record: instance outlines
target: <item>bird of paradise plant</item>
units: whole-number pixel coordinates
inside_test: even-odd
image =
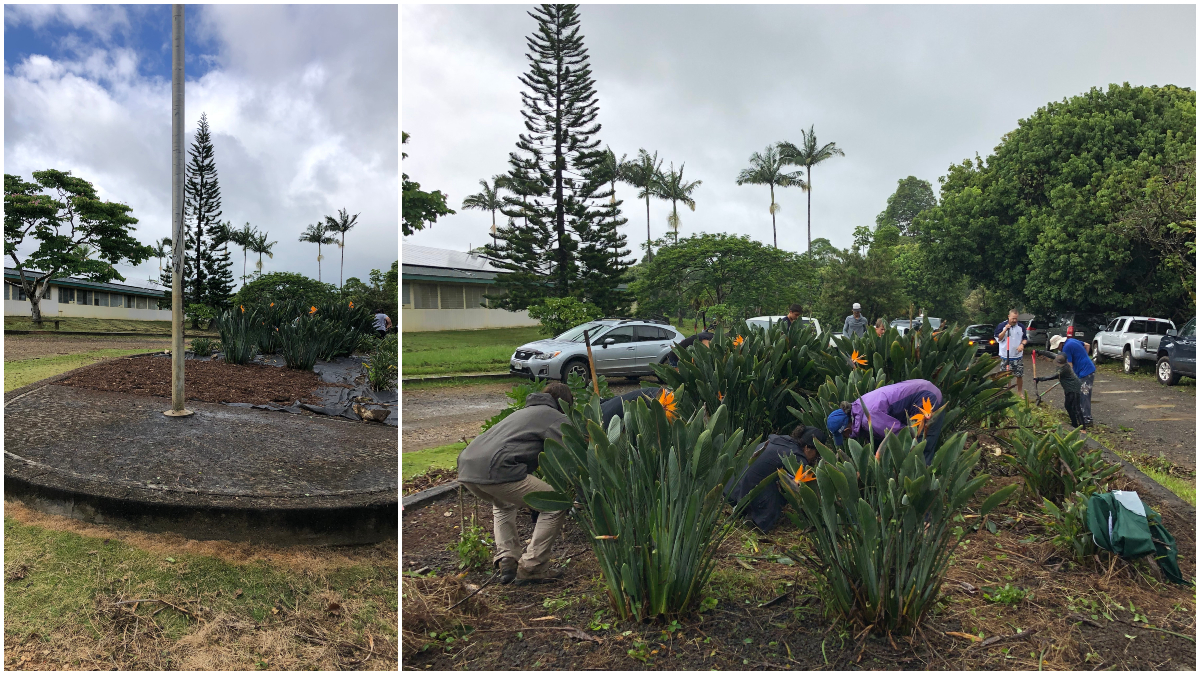
[[[744,342],[743,336],[737,335],[732,341],[733,347],[740,347]]]
[[[794,481],[798,483],[809,482],[817,479],[815,471],[812,467],[804,466],[803,465],[795,472]]]
[[[851,367],[856,368],[860,366],[864,367],[867,366],[867,360],[864,354],[860,354],[856,349],[852,351],[850,358]]]
[[[676,402],[674,392],[665,388],[661,388],[657,401],[663,408],[666,413],[668,421],[672,421],[678,416],[677,411],[677,407],[678,403]]]
[[[911,416],[910,420],[910,424],[916,431],[918,437],[925,434],[934,412],[932,402],[930,398],[924,397],[917,413]]]

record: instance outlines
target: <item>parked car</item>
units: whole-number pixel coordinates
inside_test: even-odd
[[[1178,331],[1171,331],[1159,341],[1157,352],[1156,374],[1160,383],[1170,386],[1177,384],[1181,375],[1196,379],[1196,319],[1192,318]]]
[[[998,356],[999,345],[994,338],[994,326],[987,324],[975,324],[967,327],[964,332],[963,337],[969,341],[972,346],[975,346],[977,356],[984,353]]]
[[[1032,345],[1048,345],[1050,324],[1047,320],[1041,319],[1034,319],[1028,322],[1027,331],[1027,344]]]
[[[1097,363],[1106,358],[1122,358],[1124,373],[1134,373],[1142,361],[1157,360],[1157,351],[1162,338],[1175,329],[1174,323],[1166,319],[1142,316],[1123,316],[1113,319],[1102,331],[1095,335],[1092,341],[1092,352]]]
[[[1046,339],[1059,335],[1067,337],[1073,337],[1087,344],[1094,335],[1103,330],[1109,322],[1103,314],[1085,313],[1066,313],[1057,316],[1050,324],[1046,331]]]
[[[532,378],[567,380],[571,372],[590,379],[590,372],[584,335],[586,330],[591,339],[593,359],[598,373],[607,377],[620,376],[630,377],[654,374],[650,364],[663,363],[674,345],[683,340],[683,336],[664,321],[628,319],[601,319],[577,326],[553,338],[540,340],[523,345],[516,350],[510,360],[510,374]]]
[[[747,325],[759,327],[767,330],[772,325],[785,317],[785,315],[779,315],[775,316],[762,316],[751,318],[746,320]],[[802,317],[798,319],[802,324],[811,324],[815,329],[818,334],[822,331],[821,326],[818,319],[814,317]]]

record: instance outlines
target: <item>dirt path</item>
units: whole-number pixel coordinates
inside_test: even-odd
[[[436,389],[417,389],[403,392],[401,397],[402,407],[402,452],[413,452],[462,441],[478,435],[482,423],[505,408],[510,403],[505,394],[513,387],[507,383],[483,383],[459,387]],[[610,389],[615,393],[623,393],[637,387],[636,383],[621,380],[610,384]]]
[[[111,337],[99,336],[5,335],[3,345],[4,362],[53,356],[77,354],[104,349],[143,349],[152,350],[169,348],[170,338],[151,338],[131,336],[117,336]]]

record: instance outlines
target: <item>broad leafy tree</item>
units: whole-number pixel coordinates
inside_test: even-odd
[[[647,259],[653,259],[650,212],[650,198],[656,195],[663,178],[661,167],[663,160],[658,159],[657,152],[650,154],[644,149],[640,149],[637,158],[622,165],[619,179],[638,189],[637,198],[645,200],[647,221]]]
[[[113,266],[125,261],[135,266],[154,256],[155,249],[138,242],[132,235],[137,219],[130,215],[130,207],[121,203],[101,201],[91,183],[67,172],[51,170],[33,172],[33,182],[25,182],[18,176],[5,174],[4,222],[5,232],[5,253],[20,274],[20,284],[30,302],[33,322],[41,322],[40,301],[53,279],[69,276],[100,282],[124,279]],[[36,241],[37,249],[22,253],[19,248]],[[42,272],[39,278],[25,274],[33,271]]]
[[[661,199],[670,201],[672,205],[672,211],[667,221],[676,242],[677,241],[680,223],[677,207],[679,202],[684,203],[690,210],[695,211],[696,204],[692,194],[703,182],[699,180],[689,182],[683,179],[684,164],[682,162],[679,170],[675,171],[672,163],[668,171],[662,175],[658,188],[657,196]]]
[[[402,235],[407,236],[431,226],[435,223],[438,217],[456,213],[446,205],[448,197],[439,190],[430,192],[421,190],[421,185],[402,172]],[[407,144],[411,135],[402,131],[402,144]],[[402,160],[408,157],[407,153],[402,153]]]
[[[899,180],[897,190],[888,198],[885,210],[876,217],[876,226],[891,226],[897,228],[901,235],[911,237],[917,234],[913,229],[913,221],[922,212],[937,206],[937,200],[930,183],[912,176]]]
[[[812,247],[811,226],[811,194],[813,181],[811,168],[836,156],[844,156],[844,152],[832,142],[820,146],[815,135],[814,125],[806,132],[802,130],[802,139],[800,144],[796,145],[786,141],[780,143],[780,150],[788,163],[805,167],[807,182],[806,192],[808,192],[808,248]]]
[[[624,221],[620,216],[620,201],[611,201],[610,179],[604,170],[605,154],[599,147],[598,103],[589,58],[580,33],[578,5],[543,5],[529,13],[538,24],[534,34],[527,39],[529,70],[519,77],[525,88],[521,94],[525,133],[520,134],[515,152],[510,153],[510,168],[502,212],[513,220],[498,230],[498,243],[485,247],[495,266],[503,270],[495,281],[501,295],[489,296],[497,306],[513,310],[526,308],[544,298],[574,296],[599,304],[611,301],[628,265],[622,260],[624,239],[616,230]]]
[[[325,284],[299,274],[284,272],[273,272],[259,275],[242,287],[233,298],[233,305],[258,305],[267,306],[271,303],[279,304],[292,301],[302,301],[306,303],[315,304],[337,299],[339,291],[331,284]]]
[[[840,330],[845,317],[851,313],[852,304],[858,301],[862,306],[862,313],[872,322],[881,317],[891,319],[906,312],[909,302],[905,295],[896,253],[892,247],[884,245],[873,246],[869,228],[859,228],[856,232],[856,242],[852,248],[838,252],[833,260],[823,267],[820,276],[820,295],[816,304],[816,314],[822,322],[833,330]]]
[[[399,273],[398,268],[398,261],[394,261],[389,270],[382,272],[377,269],[372,269],[369,274],[368,284],[355,277],[347,278],[342,289],[342,296],[358,306],[365,307],[369,312],[382,309],[391,316],[395,316],[399,307],[398,294]]]
[[[1100,89],[1042,107],[1005,136],[986,162],[979,158],[953,166],[941,181],[941,204],[917,217],[915,225],[933,263],[966,274],[973,285],[1013,297],[1034,312],[1074,311],[1108,313],[1135,312],[1177,318],[1194,315],[1195,272],[1172,253],[1194,241],[1195,91],[1174,86],[1133,87],[1127,84]]]
[[[767,146],[763,153],[754,152],[750,159],[750,167],[741,171],[737,179],[737,184],[769,185],[771,202],[769,210],[772,218],[773,244],[777,249],[776,213],[781,209],[775,201],[774,191],[775,187],[800,186],[803,190],[808,188],[802,179],[803,171],[789,172],[785,170],[785,163],[777,144]]]

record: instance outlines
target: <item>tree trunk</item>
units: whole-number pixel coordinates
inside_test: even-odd
[[[318,278],[319,284],[321,281],[321,257],[322,259],[321,250],[321,244],[322,243],[318,242]],[[261,264],[261,253],[260,255],[260,266]]]
[[[339,290],[341,290],[343,285],[344,267],[344,231],[342,234],[342,239],[340,249],[339,283]]]
[[[42,317],[40,307],[41,293],[43,289],[35,282],[33,286],[34,293],[30,295],[26,289],[27,296],[30,302],[32,319],[35,324],[40,326],[42,322]]]
[[[773,246],[778,249],[776,226],[775,209],[775,205],[773,193],[773,184],[770,185],[771,205],[770,209],[772,217],[773,239]]]
[[[678,227],[677,204],[675,200],[672,200],[672,209],[673,211],[672,215],[673,219],[672,224],[674,243],[678,244]]]
[[[647,262],[652,261],[652,245],[650,219],[650,198],[648,193],[646,199],[647,221]],[[650,189],[647,186],[647,191]]]
[[[247,262],[247,253],[244,247],[244,257],[243,276],[242,280],[244,286],[247,278],[246,272]]]
[[[806,167],[808,175],[808,186],[809,186],[807,198],[808,218],[807,249],[810,253],[811,249],[811,194],[812,188],[811,169],[811,165]]]

